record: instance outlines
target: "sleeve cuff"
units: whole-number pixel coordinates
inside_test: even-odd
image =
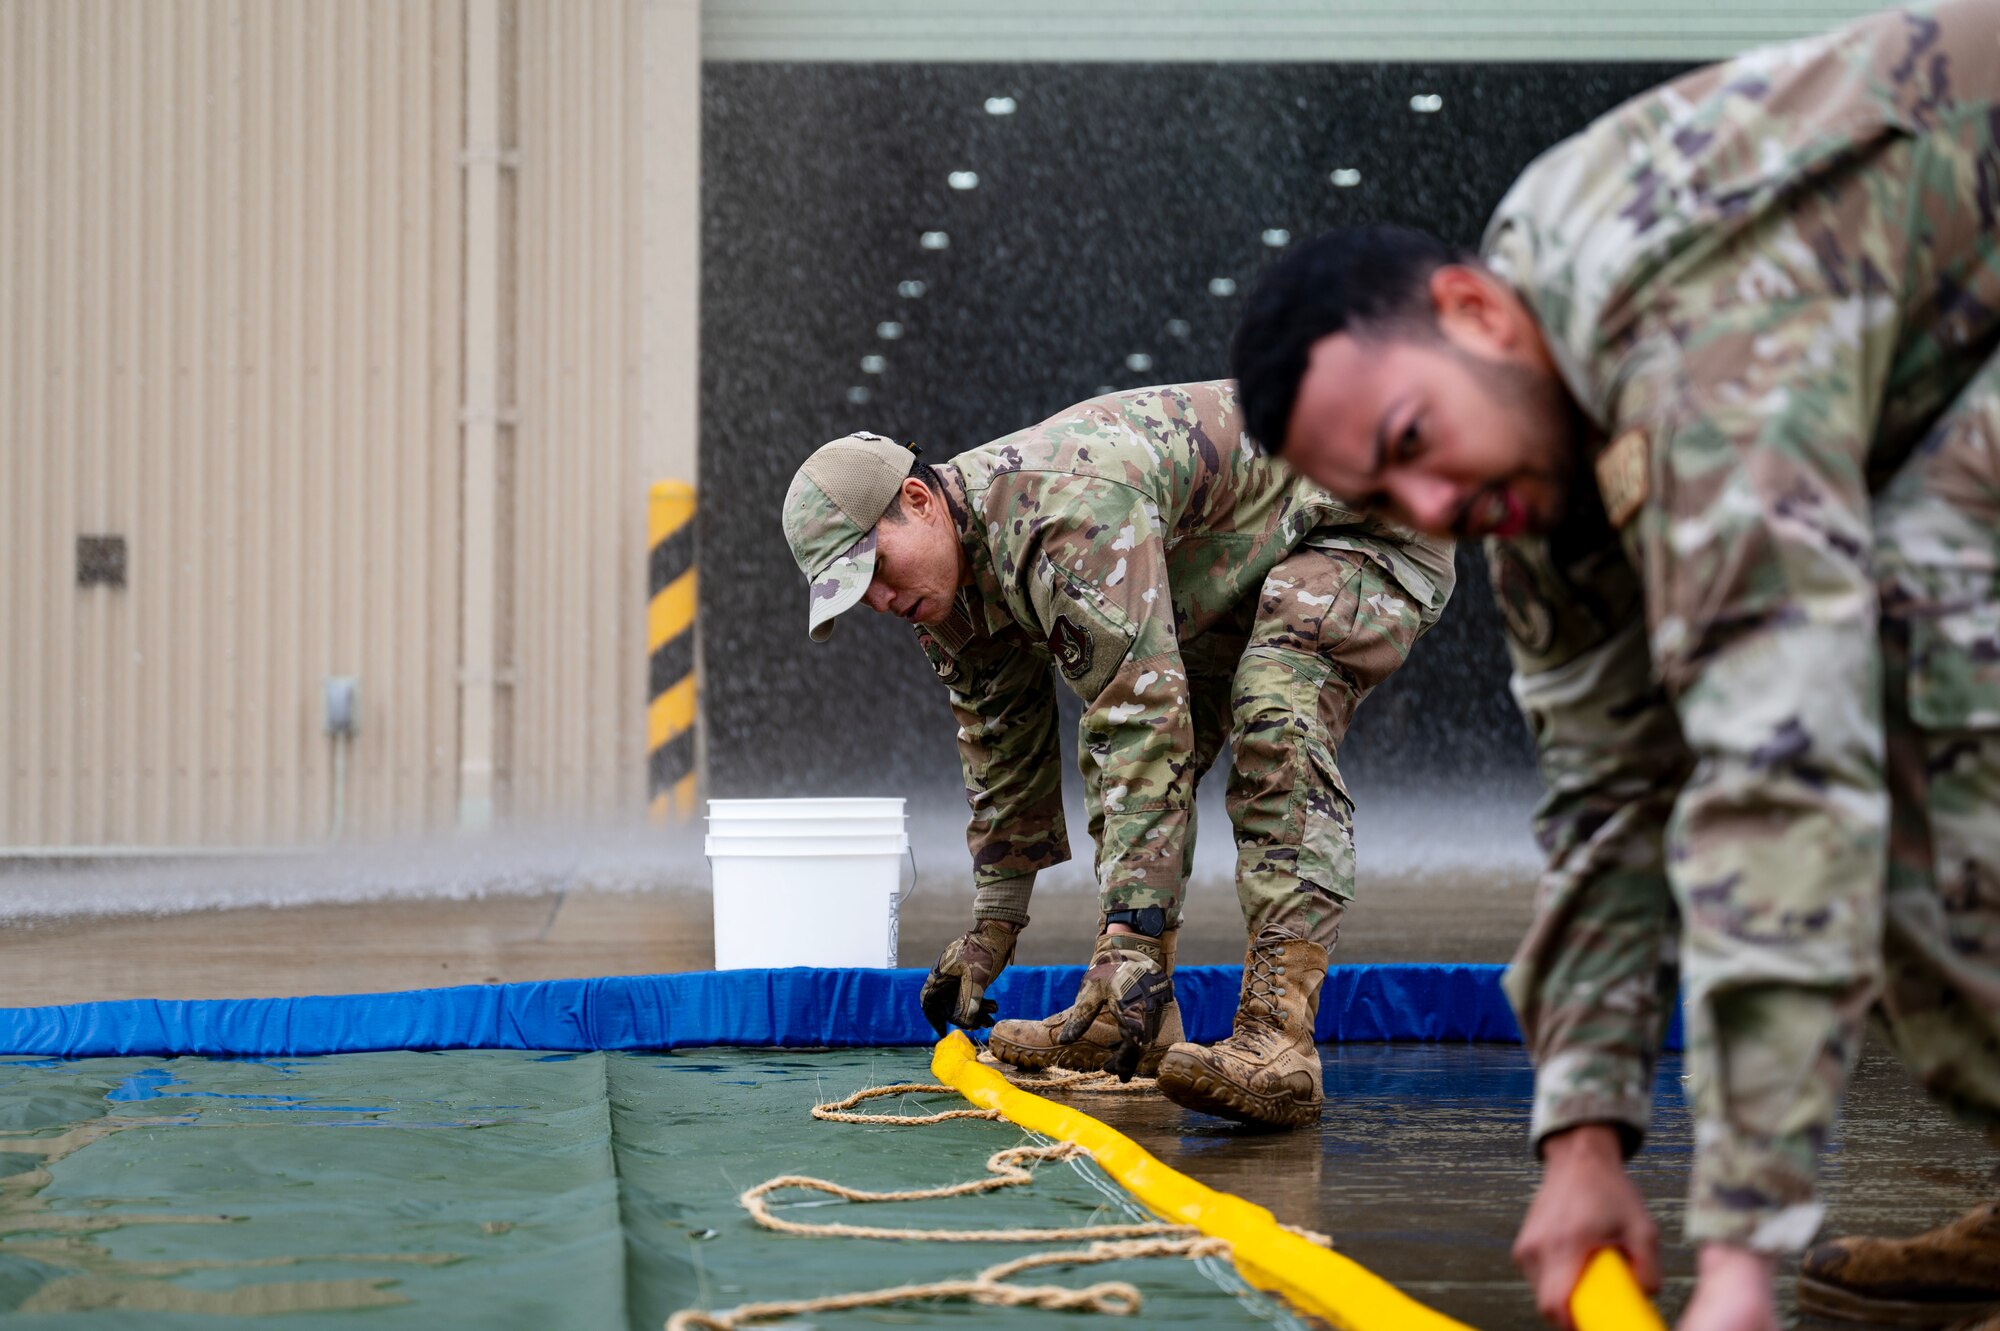
[[[994,919],[1010,922],[1025,927],[1029,922],[1028,910],[1036,874],[1032,871],[1024,874],[976,883],[973,912],[975,920]]]
[[[1543,1058],[1537,1072],[1530,1136],[1538,1158],[1547,1136],[1589,1124],[1608,1124],[1618,1130],[1622,1152],[1627,1159],[1637,1152],[1649,1128],[1652,1104],[1651,1067],[1647,1060],[1602,1050],[1585,1048],[1563,1051]]]
[[[1809,1246],[1824,1219],[1824,1207],[1815,1194],[1817,1150],[1810,1134],[1768,1136],[1740,1131],[1723,1122],[1701,1121],[1696,1124],[1696,1147],[1685,1232],[1689,1243],[1722,1242],[1773,1254],[1793,1254]]]

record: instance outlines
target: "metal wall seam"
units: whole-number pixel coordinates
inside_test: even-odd
[[[600,809],[639,811],[645,802],[644,749],[630,721],[645,691],[646,658],[642,619],[633,612],[646,601],[642,559],[636,556],[645,543],[639,376],[640,328],[637,315],[641,285],[632,280],[623,299],[607,302],[603,316],[617,351],[606,358],[605,373],[615,402],[619,449],[606,463],[598,498],[609,518],[601,548],[604,576],[600,615],[607,651],[600,650],[607,712],[619,719],[601,731],[600,785],[595,797]],[[613,88],[606,92],[606,173],[617,180],[618,209],[603,216],[608,269],[637,277],[643,269],[636,229],[643,214],[643,175],[630,144],[645,112],[637,72],[643,44],[640,7],[628,3],[615,11],[603,56],[605,65],[617,74]]]
[[[586,284],[599,275],[594,225],[604,201],[591,196],[600,126],[593,83],[605,73],[594,66],[593,8],[571,6],[563,10],[567,36],[566,103],[576,111],[569,121],[568,165],[575,174],[566,192],[569,270],[572,286],[571,412],[561,437],[561,455],[576,459],[564,486],[566,527],[579,538],[561,543],[570,556],[571,596],[564,597],[569,633],[564,640],[566,672],[577,697],[587,700],[592,712],[603,703],[594,691],[590,658],[598,644],[589,641],[594,600],[603,592],[595,576],[597,534],[588,527],[592,506],[590,453],[577,446],[593,438],[616,438],[594,435],[600,403],[596,319],[599,293]],[[562,800],[565,810],[588,810],[596,729],[587,724],[562,728],[567,744]]]
[[[620,321],[622,299],[593,300],[589,368],[593,379],[586,439],[605,438],[615,441],[611,448],[587,450],[589,490],[583,497],[585,509],[601,509],[610,520],[589,526],[588,611],[579,645],[589,693],[616,713],[619,652],[603,649],[618,641],[624,626],[618,613],[623,570],[617,557],[621,504],[604,504],[605,496],[618,496],[619,466],[629,428],[623,390],[624,343]],[[590,6],[583,16],[589,39],[584,64],[592,117],[587,142],[589,171],[578,194],[591,199],[599,189],[621,204],[626,200],[626,181],[617,169],[624,44],[619,32],[625,6]],[[615,778],[620,725],[590,728],[584,768],[587,778],[580,795],[587,809],[603,809]],[[623,268],[618,223],[624,209],[616,206],[592,208],[589,231],[596,280]]]
[[[402,292],[398,279],[402,248],[396,213],[405,158],[395,151],[391,128],[403,115],[393,11],[377,2],[362,9],[366,28],[360,64],[360,103],[367,114],[359,143],[363,163],[371,168],[386,161],[397,165],[365,192],[367,258],[361,268],[372,286],[359,321],[360,352],[355,369],[359,382],[361,476],[385,475],[404,462],[389,427],[394,418],[395,367],[399,356],[395,316]],[[357,811],[367,823],[392,836],[398,829],[394,784],[399,752],[408,739],[404,661],[393,616],[397,571],[404,533],[398,521],[399,493],[371,494],[358,513],[360,564],[357,570],[356,641],[362,658],[381,662],[376,689],[362,696],[364,707],[383,698],[399,700],[395,707],[379,710],[371,738],[378,741],[358,753],[364,782],[356,792]]]
[[[461,30],[457,13],[445,5],[417,7],[412,41],[430,57],[415,64],[421,90],[419,126],[412,130],[412,151],[429,187],[418,193],[419,219],[425,257],[412,292],[411,326],[422,331],[423,345],[413,351],[428,391],[410,395],[409,438],[423,440],[426,457],[417,519],[430,538],[418,543],[422,566],[409,580],[423,623],[422,684],[415,696],[428,720],[422,738],[421,822],[425,830],[446,823],[455,811],[459,727],[454,672],[457,645],[458,441],[452,410],[459,381],[459,350],[452,335],[458,326],[462,272],[458,239],[463,194],[454,156],[462,139],[460,78],[464,64],[456,40]],[[435,607],[451,607],[453,615],[429,613]]]
[[[167,640],[174,622],[174,516],[179,510],[171,489],[177,436],[171,412],[171,389],[176,377],[173,280],[178,236],[170,184],[178,169],[175,71],[178,61],[172,38],[176,23],[174,12],[163,6],[143,11],[149,27],[144,47],[147,68],[143,97],[148,145],[145,185],[134,209],[149,216],[145,270],[134,292],[143,321],[146,368],[142,373],[142,425],[154,442],[150,449],[133,442],[132,452],[145,468],[147,505],[143,518],[134,514],[129,587],[142,623],[142,637],[156,652],[144,671],[146,687],[140,733],[147,742],[147,780],[139,836],[144,841],[171,842],[173,765],[178,751],[175,732],[174,659]],[[25,839],[55,841],[55,836],[31,834]]]
[[[203,841],[212,790],[207,778],[213,750],[214,720],[220,700],[202,685],[210,679],[210,649],[219,625],[209,616],[209,557],[213,546],[209,481],[212,411],[208,398],[215,369],[211,345],[215,267],[210,242],[213,156],[207,140],[212,112],[207,4],[194,0],[187,19],[176,25],[179,71],[186,85],[178,104],[182,118],[175,186],[176,208],[188,262],[177,265],[177,305],[183,321],[178,338],[179,373],[176,378],[175,421],[179,437],[174,482],[179,525],[176,561],[187,574],[174,580],[188,623],[200,630],[180,635],[181,698],[173,713],[180,727],[175,767],[178,808],[171,839],[183,843]]]
[[[25,110],[22,77],[0,81],[0,441],[17,441],[26,438],[20,366],[25,354],[19,330],[26,324],[21,279],[28,270],[18,251],[25,197],[20,141]],[[0,658],[0,841],[16,836],[18,792],[25,783],[21,770],[22,750],[14,705],[7,696],[25,693],[21,673],[25,651],[13,637],[27,627],[27,598],[20,596],[22,518],[18,510],[28,491],[28,450],[11,443],[0,449],[0,521],[5,523],[9,539],[0,542],[0,625],[7,625],[7,640]],[[26,10],[18,6],[0,6],[0,51],[23,49]]]
[[[66,44],[74,51],[70,87],[76,111],[70,118],[75,152],[71,183],[69,241],[78,281],[72,296],[65,353],[73,435],[79,444],[69,457],[75,533],[101,531],[103,526],[102,385],[105,360],[97,343],[109,325],[102,313],[108,279],[101,237],[106,221],[101,191],[107,157],[95,125],[80,112],[105,97],[99,61],[84,61],[82,51],[99,43],[98,12],[89,4],[72,4],[67,11]],[[73,656],[64,677],[77,682],[90,703],[72,713],[71,749],[76,755],[68,796],[74,836],[100,835],[105,801],[88,795],[104,786],[107,700],[103,686],[111,608],[103,597],[69,599],[75,618],[68,642]],[[86,174],[81,167],[88,160],[101,169]]]
[[[559,756],[554,772],[552,806],[570,814],[584,807],[592,736],[590,719],[598,703],[590,688],[588,625],[594,587],[591,580],[593,534],[588,529],[590,458],[575,448],[594,429],[596,349],[593,338],[594,293],[586,285],[593,275],[591,223],[596,202],[588,197],[596,122],[590,67],[589,7],[565,6],[555,4],[557,39],[552,109],[560,116],[559,155],[551,169],[563,177],[558,273],[563,291],[562,413],[543,438],[548,451],[541,460],[559,498],[552,547],[560,552],[560,587],[544,588],[559,613],[557,693],[540,695],[542,723],[550,727]],[[572,724],[558,725],[555,717],[567,707]]]
[[[50,547],[52,556],[65,544],[79,506],[79,454],[86,445],[78,424],[79,314],[77,292],[83,281],[78,243],[82,165],[78,134],[81,119],[80,10],[65,5],[52,35],[51,69],[55,78],[52,182],[49,271],[65,276],[67,290],[53,291],[46,312],[51,358],[48,413],[51,436],[70,439],[53,460],[51,481],[58,518]],[[51,756],[67,757],[62,774],[50,783],[55,797],[54,826],[66,841],[76,835],[78,816],[78,708],[63,707],[52,712]],[[54,621],[49,642],[52,684],[76,680],[77,659],[76,642],[82,617],[75,596],[53,598]]]
[[[271,624],[278,642],[273,658],[273,681],[304,679],[311,658],[305,638],[306,618],[312,606],[301,570],[310,541],[307,462],[319,453],[307,435],[314,408],[311,367],[314,353],[306,318],[309,284],[317,275],[304,270],[305,240],[315,200],[311,189],[324,161],[313,156],[312,53],[330,44],[315,41],[318,13],[308,6],[280,9],[291,20],[282,38],[291,98],[277,97],[272,110],[286,127],[285,143],[278,156],[291,164],[296,187],[288,194],[276,194],[285,205],[284,229],[273,237],[274,248],[290,262],[279,261],[284,290],[274,294],[284,335],[278,342],[283,354],[272,372],[282,372],[284,415],[272,437],[292,440],[293,446],[276,454],[281,477],[270,499],[287,518],[274,531]],[[293,840],[303,837],[305,780],[300,756],[307,720],[296,706],[273,710],[273,777],[281,795],[269,834]],[[291,631],[276,635],[277,624],[288,623]]]
[[[458,821],[461,827],[484,828],[494,819],[495,549],[499,357],[501,348],[498,239],[501,67],[500,0],[468,0],[464,143],[466,269],[463,436],[464,527],[462,537],[461,736]]]
[[[211,825],[223,840],[244,841],[251,835],[243,813],[248,797],[248,765],[243,760],[259,718],[245,704],[244,663],[255,628],[243,615],[245,442],[243,436],[243,404],[249,380],[243,325],[245,310],[244,214],[242,145],[246,122],[242,80],[244,63],[242,0],[220,0],[209,19],[216,33],[210,44],[222,55],[222,75],[212,96],[218,113],[212,122],[210,152],[220,167],[220,189],[211,193],[211,244],[219,247],[221,314],[217,354],[220,370],[211,381],[220,412],[212,434],[220,445],[211,493],[217,500],[219,541],[208,541],[218,600],[220,658],[208,673],[222,685],[215,747],[208,777],[215,795]],[[218,202],[222,217],[212,217]]]
[[[179,72],[185,91],[178,104],[184,121],[175,186],[180,235],[185,238],[186,260],[179,268],[178,310],[181,316],[174,417],[179,438],[174,477],[178,524],[177,562],[186,572],[174,582],[185,609],[184,623],[202,626],[200,632],[188,633],[176,654],[181,671],[181,697],[174,713],[181,732],[176,748],[177,815],[172,835],[181,843],[200,841],[214,804],[210,774],[221,698],[203,685],[212,678],[212,647],[222,625],[211,613],[211,560],[216,532],[211,474],[215,443],[213,324],[217,270],[212,245],[213,152],[209,138],[213,117],[212,44],[207,0],[191,0],[189,19],[177,25]]]
[[[239,625],[240,654],[237,665],[240,688],[239,778],[245,784],[235,839],[247,841],[270,837],[273,781],[251,779],[276,768],[280,747],[278,718],[274,715],[271,550],[274,537],[273,498],[277,468],[272,448],[259,445],[275,438],[276,254],[277,201],[274,188],[280,123],[276,117],[275,68],[281,11],[241,3],[234,12],[242,86],[237,125],[244,295],[241,314],[243,346],[242,467],[239,481],[245,500],[241,522],[242,582],[233,617]]]
[[[631,579],[644,538],[629,522],[644,488],[634,470],[636,422],[626,369],[631,353],[627,315],[630,289],[614,283],[615,297],[595,302],[601,353],[597,360],[599,427],[616,440],[616,448],[595,452],[590,502],[604,520],[596,526],[591,582],[595,591],[589,628],[592,690],[610,714],[625,720],[593,730],[589,770],[593,776],[585,797],[594,812],[623,808],[635,813],[643,807],[643,794],[620,777],[642,771],[636,764],[620,764],[628,752],[630,694],[623,689],[644,654],[643,641],[632,639],[637,622],[627,609],[640,603]],[[594,225],[598,274],[635,270],[624,247],[625,223],[638,206],[636,179],[626,171],[622,147],[632,107],[625,70],[635,39],[630,5],[593,10],[596,117],[594,179],[608,187],[618,206],[595,210]],[[616,650],[621,641],[633,643],[635,651]]]
[[[47,380],[45,329],[39,327],[50,269],[41,250],[41,232],[46,220],[43,150],[46,144],[47,68],[37,57],[45,43],[40,30],[47,13],[15,5],[3,12],[12,18],[16,38],[7,44],[24,66],[0,82],[0,88],[13,89],[15,103],[6,117],[11,153],[7,172],[11,204],[6,217],[12,237],[11,253],[3,254],[14,296],[4,327],[13,382],[5,405],[11,412],[10,439],[23,442],[13,449],[19,484],[9,488],[14,504],[9,526],[10,583],[21,591],[15,615],[7,621],[12,688],[0,690],[0,707],[7,707],[12,723],[5,760],[12,774],[8,823],[11,836],[21,836],[23,827],[43,825],[41,800],[49,774],[45,748],[46,709],[24,705],[26,699],[45,696],[48,687],[44,652],[49,630],[47,600],[34,594],[49,578],[46,452],[23,446],[43,425],[40,402]]]
[[[391,348],[385,372],[392,391],[383,433],[387,452],[411,454],[408,483],[398,489],[390,509],[390,527],[397,536],[390,564],[377,571],[393,591],[385,600],[385,618],[396,639],[391,654],[396,671],[393,697],[409,700],[410,716],[424,718],[426,725],[400,725],[391,770],[384,782],[389,834],[407,836],[427,830],[429,807],[429,732],[434,719],[423,706],[429,669],[428,632],[423,603],[430,528],[424,508],[429,491],[431,445],[424,431],[423,401],[409,387],[427,379],[426,271],[429,235],[423,224],[429,195],[421,169],[428,159],[429,108],[428,60],[412,61],[409,53],[429,53],[423,37],[427,6],[401,6],[391,11],[386,41],[396,54],[399,105],[384,137],[388,152],[405,165],[388,219],[397,230],[397,264],[388,312]]]
[[[548,409],[539,415],[539,434],[527,441],[537,482],[548,496],[537,567],[550,575],[533,585],[534,597],[524,602],[523,611],[539,612],[548,628],[548,660],[523,695],[522,726],[542,753],[537,805],[554,810],[568,807],[570,764],[592,700],[578,693],[569,675],[573,658],[575,598],[588,594],[575,573],[576,543],[559,539],[568,524],[574,490],[571,473],[555,464],[570,440],[578,407],[576,341],[577,308],[584,294],[574,279],[576,182],[573,177],[580,116],[566,64],[576,48],[566,19],[576,11],[542,0],[549,37],[547,65],[542,70],[547,153],[538,157],[538,173],[531,185],[550,191],[550,230],[542,238],[549,248],[542,265],[552,315],[542,330],[523,329],[524,337],[550,336]],[[566,705],[580,724],[565,727],[555,723],[555,713]]]
[[[330,639],[320,674],[361,674],[361,735],[347,793],[337,790],[329,763],[325,805],[329,828],[335,802],[345,797],[359,825],[370,826],[382,727],[371,724],[374,696],[387,681],[382,671],[365,671],[363,603],[369,592],[365,568],[369,553],[364,517],[369,499],[356,483],[365,478],[368,399],[366,372],[368,306],[381,297],[372,270],[368,198],[382,182],[373,178],[369,156],[368,39],[374,8],[365,1],[348,0],[335,9],[337,44],[343,57],[337,66],[334,95],[338,188],[331,214],[338,228],[331,242],[339,318],[332,336],[333,419],[339,436],[326,490],[332,546],[349,554],[330,570],[332,587]],[[331,752],[331,740],[319,739],[317,743]]]
[[[544,808],[567,809],[576,747],[586,721],[566,728],[554,723],[555,712],[566,705],[582,720],[593,701],[579,692],[571,675],[575,649],[574,615],[578,599],[588,593],[576,571],[577,544],[559,539],[570,522],[575,491],[572,474],[554,464],[567,448],[579,410],[577,324],[584,294],[572,269],[580,255],[576,241],[577,182],[574,177],[582,111],[573,98],[577,90],[567,65],[577,51],[570,21],[576,12],[544,0],[550,33],[549,62],[544,71],[544,110],[548,118],[548,159],[536,182],[554,196],[545,275],[550,281],[552,375],[547,387],[550,409],[541,415],[541,432],[532,443],[538,478],[550,497],[541,564],[555,575],[537,587],[537,600],[550,625],[550,662],[523,701],[533,703],[532,715],[524,708],[523,721],[545,737],[546,768],[541,774]]]
[[[551,140],[554,109],[546,71],[556,34],[554,11],[547,5],[521,0],[521,150],[530,167],[521,173],[517,212],[520,223],[518,257],[522,291],[517,328],[521,420],[516,439],[513,499],[522,513],[515,535],[512,651],[516,662],[511,738],[515,747],[510,770],[517,806],[547,808],[555,803],[546,781],[552,763],[546,749],[555,734],[539,717],[541,695],[548,691],[559,645],[551,639],[561,625],[549,623],[543,593],[550,580],[548,531],[554,526],[555,482],[543,473],[552,447],[548,434],[565,407],[559,395],[560,367],[555,361],[565,337],[558,326],[560,281],[548,272],[559,247],[549,240],[561,193],[555,180],[560,155]]]

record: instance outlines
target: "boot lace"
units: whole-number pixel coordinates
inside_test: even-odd
[[[1275,948],[1255,948],[1250,953],[1245,974],[1243,995],[1233,1032],[1234,1042],[1261,1052],[1280,1040],[1283,1034],[1283,1010],[1278,1001],[1287,993],[1285,982],[1286,969],[1282,963],[1282,952]]]

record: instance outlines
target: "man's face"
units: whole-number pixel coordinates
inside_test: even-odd
[[[1485,272],[1454,266],[1432,278],[1439,326],[1334,334],[1314,345],[1297,397],[1281,457],[1344,502],[1377,509],[1427,534],[1465,538],[1549,531],[1562,515],[1575,456],[1575,428],[1567,394],[1525,306]]]
[[[944,501],[914,478],[905,481],[899,498],[901,521],[893,513],[877,524],[875,572],[863,599],[870,609],[918,623],[937,624],[949,614],[962,581],[962,552],[955,524]]]

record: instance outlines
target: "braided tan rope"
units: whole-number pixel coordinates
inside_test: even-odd
[[[1132,1094],[1154,1092],[1157,1087],[1157,1079],[1137,1077],[1121,1083],[1113,1073],[1104,1070],[1084,1071],[1052,1067],[1024,1074],[1022,1069],[1006,1066],[1003,1074],[1022,1089],[1038,1092],[1048,1090],[1106,1094]],[[984,1065],[998,1069],[1004,1067],[989,1056],[979,1060]]]
[[[740,1203],[758,1225],[775,1231],[805,1237],[832,1237],[941,1242],[1069,1242],[1103,1238],[1183,1237],[1196,1233],[1192,1227],[1159,1223],[1032,1229],[949,1230],[892,1228],[831,1223],[807,1224],[773,1215],[765,1198],[774,1191],[797,1189],[820,1192],[854,1203],[921,1201],[980,1194],[1032,1182],[1034,1176],[1021,1163],[1066,1160],[1087,1153],[1080,1147],[1067,1143],[1016,1146],[996,1152],[985,1163],[989,1176],[932,1188],[882,1192],[865,1191],[807,1175],[784,1175],[759,1184],[740,1195]]]
[[[1078,1289],[1059,1286],[1007,1284],[1007,1278],[1024,1270],[1053,1266],[1082,1266],[1114,1261],[1166,1256],[1190,1258],[1228,1255],[1228,1244],[1217,1239],[1193,1238],[1092,1243],[1088,1248],[1036,1254],[987,1267],[968,1279],[946,1280],[802,1300],[746,1304],[717,1314],[685,1309],[668,1320],[667,1331],[733,1331],[753,1323],[822,1312],[841,1311],[919,1301],[965,1301],[997,1307],[1033,1307],[1054,1311],[1083,1311],[1126,1316],[1140,1311],[1143,1298],[1129,1282],[1103,1282]]]
[[[956,1094],[952,1087],[937,1084],[900,1083],[864,1089],[839,1100],[814,1105],[810,1111],[812,1117],[819,1120],[844,1123],[918,1126],[958,1119],[999,1120],[1002,1116],[997,1109],[957,1109],[925,1115],[870,1114],[849,1112],[856,1105],[871,1099],[910,1094]]]
[[[1226,1241],[1201,1237],[1192,1227],[1155,1223],[1041,1229],[933,1230],[796,1222],[774,1215],[766,1198],[787,1188],[817,1191],[855,1203],[931,1200],[979,1194],[1034,1181],[1024,1162],[1056,1162],[1089,1155],[1075,1143],[1017,1146],[996,1152],[986,1161],[987,1176],[926,1189],[872,1192],[805,1175],[781,1175],[747,1190],[738,1200],[756,1224],[773,1231],[807,1237],[835,1237],[936,1242],[1087,1242],[1089,1247],[1037,1253],[987,1267],[969,1277],[805,1299],[744,1304],[726,1311],[683,1310],[670,1316],[665,1331],[734,1331],[752,1324],[810,1314],[927,1301],[962,1301],[991,1306],[1132,1315],[1144,1302],[1138,1290],[1127,1282],[1103,1282],[1082,1288],[1006,1283],[1014,1274],[1043,1267],[1078,1266],[1151,1257],[1199,1258],[1230,1255]],[[854,1107],[870,1100],[904,1095],[957,1094],[953,1087],[923,1083],[900,1083],[864,1089],[846,1097],[812,1106],[811,1116],[822,1121],[882,1125],[921,1126],[957,1119],[1003,1120],[998,1110],[961,1109],[910,1115],[856,1113]],[[1015,1081],[1024,1088],[1100,1093],[1151,1090],[1151,1078],[1119,1083],[1111,1073],[1050,1069]],[[1331,1248],[1331,1238],[1313,1231],[1284,1226],[1312,1242]]]
[[[957,1095],[952,1087],[929,1083],[900,1083],[864,1089],[838,1100],[812,1106],[811,1117],[824,1121],[873,1125],[919,1126],[959,1119],[983,1119],[997,1121],[1003,1117],[998,1110],[970,1108],[948,1110],[926,1115],[901,1115],[854,1113],[854,1106],[872,1099],[903,1095],[934,1094]],[[1111,1072],[1050,1068],[1023,1075],[1020,1069],[1007,1069],[1015,1084],[1030,1091],[1056,1090],[1099,1094],[1144,1093],[1156,1090],[1156,1078],[1137,1078],[1120,1083]],[[1003,1066],[986,1058],[981,1061],[992,1067]]]

